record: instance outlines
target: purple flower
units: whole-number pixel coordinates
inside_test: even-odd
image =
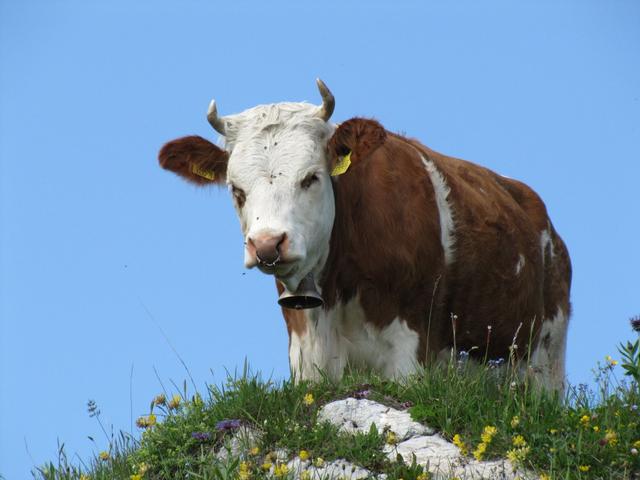
[[[368,398],[368,397],[370,394],[371,393],[369,389],[361,389],[363,390],[359,390],[353,393],[353,397],[357,399],[363,399]]]
[[[210,440],[211,436],[209,432],[192,432],[191,437],[192,435],[192,438],[201,442],[204,442]]]
[[[400,403],[400,407],[406,409],[407,409],[413,406],[413,402],[409,401],[405,401],[405,402]]]
[[[637,332],[640,332],[640,315],[638,316],[636,316],[630,319],[630,322],[633,330]]]
[[[241,420],[237,419],[226,419],[216,423],[216,431],[226,432],[236,430],[241,427]]]

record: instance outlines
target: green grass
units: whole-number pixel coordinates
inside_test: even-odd
[[[170,404],[169,392],[151,402],[152,426],[143,427],[139,440],[124,434],[107,436],[108,444],[102,458],[98,455],[85,464],[71,465],[61,446],[57,461],[41,467],[33,475],[39,479],[118,479],[129,480],[146,468],[143,479],[184,479],[267,478],[260,465],[272,460],[270,452],[285,448],[292,457],[305,449],[313,459],[331,460],[343,457],[370,470],[406,480],[423,479],[421,467],[388,461],[382,452],[386,433],[373,430],[355,437],[338,432],[335,426],[316,423],[317,413],[322,404],[367,390],[368,398],[395,407],[408,408],[414,419],[437,429],[450,440],[455,436],[459,445],[483,459],[513,457],[523,467],[555,479],[607,478],[614,479],[640,478],[640,398],[637,376],[628,367],[629,381],[618,381],[612,359],[595,369],[597,389],[592,391],[583,386],[571,388],[564,399],[537,391],[515,373],[519,366],[509,363],[500,369],[454,360],[448,365],[431,368],[403,382],[391,382],[367,372],[350,372],[339,383],[326,380],[313,384],[269,381],[247,371],[228,379],[223,387],[209,386],[206,392],[189,394],[185,389]],[[259,452],[250,453],[248,445],[240,457],[217,461],[213,452],[230,438],[230,434],[218,431],[216,424],[226,419],[234,419],[262,433],[257,445]],[[621,352],[624,363],[637,366],[640,362],[637,348],[635,353]],[[495,434],[481,439],[486,427],[495,427]],[[94,408],[92,414],[99,421],[99,412]],[[484,443],[484,453],[477,450]]]

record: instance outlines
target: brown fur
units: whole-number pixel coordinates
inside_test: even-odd
[[[516,343],[525,351],[530,338],[535,342],[543,319],[554,317],[559,307],[569,314],[570,262],[566,248],[551,225],[544,204],[530,188],[520,182],[502,177],[478,165],[439,154],[412,140],[386,132],[375,120],[353,119],[340,125],[328,146],[330,161],[352,150],[352,167],[335,181],[336,217],[332,234],[329,258],[321,284],[327,308],[339,302],[345,303],[358,292],[368,320],[381,327],[388,325],[397,317],[405,319],[410,327],[420,335],[419,360],[426,361],[426,343],[431,356],[454,345],[453,328],[457,348],[468,350],[476,346],[476,356],[505,357],[518,327],[522,323]],[[439,215],[432,185],[419,154],[433,162],[451,189],[448,198],[454,213],[454,261],[447,267],[441,245]],[[549,251],[543,264],[539,235],[549,229],[556,257],[552,260]],[[514,269],[521,253],[526,259],[525,265],[517,276]],[[453,326],[451,317],[454,313],[457,317]]]
[[[228,157],[228,153],[202,137],[196,136],[186,136],[169,142],[163,146],[159,153],[159,162],[162,168],[172,171],[190,182],[198,185],[221,184],[225,182]],[[212,172],[216,178],[212,180],[196,174],[192,171],[194,166],[205,171]]]

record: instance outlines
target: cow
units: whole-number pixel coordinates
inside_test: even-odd
[[[526,356],[528,369],[541,387],[562,393],[564,387],[566,338],[570,309],[571,266],[567,248],[553,226],[541,199],[529,186],[475,164],[438,153],[414,139],[388,131],[377,120],[356,117],[335,125],[330,120],[336,101],[324,82],[317,80],[323,104],[287,103],[260,105],[234,115],[218,116],[215,100],[209,105],[208,120],[225,142],[222,148],[199,136],[182,137],[164,144],[159,154],[159,165],[198,186],[228,185],[245,239],[244,265],[274,276],[279,294],[294,292],[310,278],[322,299],[318,308],[282,309],[289,337],[289,361],[293,379],[314,380],[325,374],[338,380],[348,366],[369,368],[389,378],[405,377],[455,351],[466,351],[480,358],[504,358],[508,355]]]

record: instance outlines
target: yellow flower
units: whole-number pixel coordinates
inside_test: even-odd
[[[578,467],[581,472],[588,472],[590,470],[590,466],[586,465],[581,465]]]
[[[483,431],[481,435],[481,438],[482,442],[489,444],[490,443],[497,432],[497,428],[494,426],[485,426]]]
[[[583,415],[580,419],[580,423],[583,427],[587,427],[588,426],[590,421],[590,417],[586,415]]]
[[[307,470],[306,470],[302,472],[300,476],[300,480],[311,480],[311,473]]]
[[[486,442],[481,442],[474,451],[473,455],[476,460],[481,461],[485,452],[486,452],[487,446]]]
[[[102,451],[99,453],[99,457],[102,461],[106,461],[109,460],[110,456],[108,452],[104,451]]]
[[[551,480],[551,478],[548,474],[544,473],[541,473],[539,477],[539,480]]]
[[[530,450],[529,446],[524,446],[520,448],[515,448],[507,451],[507,458],[513,463],[520,463],[524,461]]]
[[[607,429],[606,431],[605,438],[604,438],[608,445],[614,446],[617,445],[618,441],[618,437],[616,432],[611,429]]]
[[[300,460],[304,461],[308,460],[310,456],[307,450],[302,450],[299,452],[299,456]]]
[[[157,418],[155,414],[150,414],[147,418],[147,423],[149,427],[150,427],[154,426],[157,422]]]
[[[526,441],[522,435],[518,435],[514,437],[513,436],[512,443],[514,447],[522,447],[526,446],[527,442]]]
[[[310,392],[303,397],[303,403],[307,406],[308,406],[312,405],[315,401],[313,394]]]
[[[553,428],[549,430],[549,433],[553,435],[557,433],[558,431],[557,429],[553,429]]]
[[[130,476],[130,480],[142,480],[142,475],[138,474],[133,474]]]
[[[640,448],[640,440],[638,440],[633,443],[633,447],[638,448]]]
[[[257,446],[250,449],[250,454],[253,456],[255,456],[259,454],[260,452],[259,446],[258,448]]]
[[[242,461],[239,466],[238,477],[241,480],[248,480],[251,476],[250,463],[245,461]]]
[[[173,394],[172,398],[168,404],[168,408],[171,409],[176,409],[180,406],[181,402],[181,396],[177,394]]]
[[[84,474],[81,474],[80,476],[80,480],[90,480],[90,477]]]
[[[289,471],[288,465],[284,464],[277,464],[274,469],[274,476],[279,477],[285,476]]]
[[[605,358],[607,362],[610,366],[616,366],[618,363],[619,362],[615,360],[609,355],[608,354]]]
[[[593,426],[593,431],[595,432],[599,432],[600,430],[599,426],[595,425],[597,426]]]
[[[143,463],[141,463],[140,465],[139,463],[137,470],[139,474],[144,475],[147,471],[149,467],[147,464]]]
[[[166,403],[166,398],[165,394],[158,394],[153,400],[153,404],[156,405],[165,405]]]
[[[520,419],[519,416],[515,415],[517,416],[513,416],[510,422],[510,424],[512,428],[516,428],[520,423]]]
[[[461,455],[465,456],[468,454],[468,450],[466,445],[462,440],[461,436],[459,434],[455,434],[452,441],[455,446],[456,446],[460,449]]]
[[[272,465],[272,463],[268,461],[265,461],[261,466],[262,470],[263,470],[267,471],[271,469]]]
[[[549,451],[550,453],[554,453],[558,450],[556,448],[552,447],[550,449],[549,447]]]
[[[429,480],[429,474],[425,472],[424,472],[417,475],[416,480]]]
[[[319,468],[323,467],[324,463],[324,459],[321,457],[317,457],[314,461],[313,463],[315,467]]]
[[[392,431],[388,431],[386,434],[385,440],[387,444],[391,445],[395,445],[397,442],[397,438],[396,434]]]

